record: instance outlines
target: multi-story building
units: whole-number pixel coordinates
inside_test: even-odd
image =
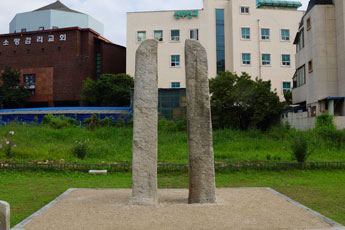
[[[125,57],[126,51],[125,47],[114,44],[102,36],[91,28],[82,28],[84,24],[80,24],[76,21],[69,21],[69,24],[64,24],[69,28],[64,28],[62,23],[65,18],[65,12],[73,14],[74,11],[65,6],[58,1],[55,3],[47,6],[40,9],[49,14],[55,13],[54,23],[60,27],[53,29],[46,25],[47,21],[42,19],[38,11],[24,13],[25,17],[20,16],[23,14],[18,14],[11,23],[11,29],[14,20],[16,24],[16,28],[26,28],[26,32],[23,30],[19,32],[0,35],[0,73],[7,66],[20,71],[22,84],[30,91],[32,95],[29,100],[24,106],[29,107],[76,106],[80,105],[80,96],[82,92],[82,84],[85,79],[90,78],[96,79],[100,74],[107,73],[124,73],[126,69]],[[27,25],[44,25],[43,29],[37,27]],[[18,20],[24,18],[24,21]],[[83,15],[82,13],[74,13]]]
[[[345,95],[345,17],[345,4],[343,0],[311,0],[307,10],[300,24],[299,31],[296,37],[295,42],[297,48],[296,61],[296,73],[294,78],[293,101],[294,105],[299,105],[299,109],[307,112],[308,117],[312,117],[327,112],[332,115],[341,116],[345,116],[345,105],[344,101]]]
[[[203,0],[204,8],[197,10],[163,11],[151,12],[136,12],[127,14],[127,73],[133,77],[135,73],[135,51],[144,39],[155,39],[159,41],[158,53],[158,82],[159,88],[185,88],[184,45],[184,41],[189,38],[198,40],[206,49],[208,57],[209,78],[216,77],[218,72],[226,70],[239,73],[246,72],[254,78],[258,77],[264,80],[270,80],[272,84],[272,90],[276,89],[278,94],[283,98],[283,91],[291,89],[292,83],[291,78],[295,71],[295,49],[293,45],[293,36],[297,33],[299,23],[303,15],[302,11],[296,10],[301,6],[301,2],[289,1],[251,0]]]

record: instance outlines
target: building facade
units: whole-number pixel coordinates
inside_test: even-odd
[[[7,66],[20,71],[22,84],[31,92],[31,96],[28,102],[23,106],[28,107],[79,106],[83,81],[89,78],[95,79],[104,73],[125,73],[126,69],[126,51],[125,47],[114,44],[103,37],[95,31],[89,28],[84,29],[79,27],[70,27],[47,30],[39,30],[28,32],[12,33],[0,35],[0,73]]]
[[[313,117],[326,112],[332,115],[341,116],[345,116],[345,105],[344,101],[345,95],[345,10],[345,4],[343,0],[311,0],[307,11],[300,24],[299,31],[296,37],[295,42],[297,50],[296,59],[296,73],[294,77],[293,103],[298,106],[299,110],[305,111],[308,117]]]
[[[297,10],[301,3],[288,1],[246,0],[203,0],[204,9],[194,10],[146,12],[127,13],[127,74],[134,76],[135,72],[135,51],[144,39],[155,39],[159,41],[158,68],[158,82],[159,88],[185,88],[184,47],[184,41],[189,38],[198,40],[206,49],[208,57],[209,78],[216,77],[218,72],[226,70],[239,73],[246,72],[254,78],[258,77],[264,80],[270,80],[272,84],[272,90],[276,89],[279,96],[283,99],[283,91],[291,89],[292,84],[291,77],[294,73],[295,59],[295,49],[293,45],[293,36],[297,33],[299,23],[304,13]]]

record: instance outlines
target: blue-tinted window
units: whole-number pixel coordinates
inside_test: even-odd
[[[217,73],[225,71],[225,46],[224,19],[224,9],[216,9],[216,40],[217,60]]]
[[[290,66],[291,64],[290,55],[282,55],[282,65],[285,66]]]
[[[243,53],[242,56],[242,64],[245,65],[250,65],[251,63],[251,54],[249,53]]]
[[[281,32],[281,40],[284,41],[289,41],[290,39],[290,31],[286,29],[282,29]]]
[[[250,38],[250,28],[241,28],[241,38],[244,39],[249,40]]]
[[[271,55],[269,54],[262,54],[262,65],[271,65]]]
[[[174,67],[179,67],[180,65],[180,55],[172,55],[171,58],[171,66]]]
[[[270,29],[261,29],[261,39],[264,40],[269,40],[270,38]]]
[[[283,92],[290,91],[291,91],[291,82],[283,82]]]
[[[172,82],[171,84],[171,88],[180,88],[180,82]]]

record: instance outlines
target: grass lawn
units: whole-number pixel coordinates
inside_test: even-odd
[[[237,172],[225,174],[216,174],[217,187],[270,187],[305,205],[322,214],[340,223],[345,225],[345,174],[344,170],[314,171],[304,171],[297,170],[293,171],[285,171],[275,172],[257,171]],[[69,188],[131,188],[131,174],[127,173],[109,174],[105,176],[97,175],[89,175],[85,173],[77,172],[38,172],[0,171],[0,200],[4,200],[10,203],[12,212],[11,225],[13,226],[33,213],[55,198]],[[188,178],[187,174],[159,174],[159,188],[187,188],[188,184]]]
[[[9,125],[0,129],[0,144],[6,145],[4,143],[5,138],[9,138],[12,144],[16,144],[17,148],[12,148],[13,155],[13,159],[6,158],[4,148],[0,149],[0,160],[9,160],[21,162],[30,161],[52,161],[59,162],[62,158],[65,163],[71,163],[75,162],[82,163],[127,163],[132,161],[132,128],[119,128],[113,127],[99,128],[93,131],[86,128],[78,127],[65,128],[60,130],[47,127],[22,125]],[[324,140],[311,131],[305,132],[289,131],[282,128],[277,128],[265,133],[257,130],[237,131],[228,129],[226,130],[217,130],[213,132],[215,162],[272,161],[291,161],[291,143],[297,135],[307,137],[309,142],[312,153],[308,159],[310,161],[345,161],[345,148],[343,142],[339,145]],[[158,158],[159,162],[180,163],[188,163],[188,157],[187,132],[169,132],[161,130],[159,132]],[[88,152],[86,158],[83,160],[78,159],[72,150],[77,141],[83,141],[88,139]],[[9,134],[9,130],[16,132],[13,136]]]

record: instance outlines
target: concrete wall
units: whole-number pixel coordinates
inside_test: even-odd
[[[35,31],[39,30],[39,27],[44,26],[45,30],[51,29],[55,26],[59,28],[77,27],[84,28],[89,28],[93,30],[102,35],[104,34],[104,25],[92,17],[88,15],[80,13],[75,13],[63,11],[55,10],[45,10],[43,11],[36,11],[17,14],[14,19],[10,23],[10,33],[21,32],[21,29],[26,28],[27,31]]]
[[[294,62],[295,49],[292,42],[302,16],[303,12],[284,8],[274,9],[256,9],[256,1],[252,0],[203,0],[204,8],[199,11],[199,18],[174,19],[174,11],[143,12],[127,13],[127,73],[134,77],[135,53],[139,45],[137,41],[137,31],[146,31],[146,39],[153,38],[154,30],[163,30],[164,41],[159,42],[158,69],[159,82],[158,83],[159,88],[171,88],[171,82],[178,81],[181,83],[181,87],[185,87],[184,48],[184,42],[189,36],[189,29],[199,29],[199,40],[206,49],[208,57],[209,73],[209,78],[215,77],[217,73],[216,58],[216,9],[224,9],[225,45],[225,62],[226,70],[239,73],[243,71],[247,72],[254,78],[261,75],[263,79],[272,81],[272,90],[276,88],[278,93],[283,99],[283,91],[282,87],[283,81],[287,81],[292,82],[292,78],[294,73]],[[257,21],[260,18],[260,28],[270,28],[271,38],[269,41],[260,41],[260,45],[261,49],[259,49],[259,33]],[[261,61],[261,53],[270,53],[272,65],[268,67],[258,68]],[[248,41],[241,40],[241,27],[251,27],[251,39]],[[170,67],[170,56],[175,54],[181,56],[181,67]],[[285,67],[281,65],[281,54],[291,54],[291,67]],[[170,31],[173,29],[180,29],[180,42],[170,41]],[[242,53],[251,52],[251,66],[242,66]],[[290,41],[281,41],[280,37],[281,29],[290,29]],[[250,14],[244,15],[240,13],[240,6],[245,6],[250,7]]]
[[[307,112],[299,113],[294,113],[290,113],[282,114],[281,117],[281,124],[286,124],[287,121],[291,126],[292,127],[299,130],[306,130],[315,128],[316,121],[316,117],[308,117],[308,113]],[[335,116],[334,118],[334,122],[336,125],[338,129],[345,129],[345,116]]]

